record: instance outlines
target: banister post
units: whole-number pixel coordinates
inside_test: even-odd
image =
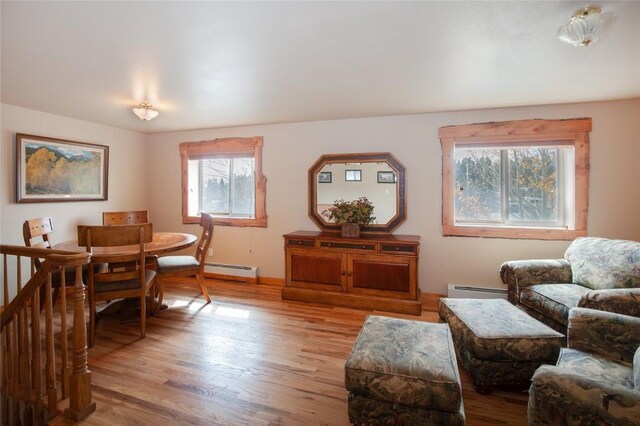
[[[78,421],[84,418],[96,410],[96,403],[92,402],[91,391],[91,374],[87,367],[87,337],[84,306],[85,294],[85,287],[82,281],[82,266],[77,264],[76,269],[73,297],[72,298],[73,302],[72,371],[69,382],[69,407],[65,411],[65,417]],[[88,267],[93,267],[90,263]]]

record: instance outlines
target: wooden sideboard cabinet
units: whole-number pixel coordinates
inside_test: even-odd
[[[285,287],[282,291],[282,298],[286,300],[326,303],[344,306],[380,310],[419,315],[421,311],[421,298],[418,286],[419,236],[383,235],[362,235],[358,237],[342,237],[340,233],[315,231],[297,231],[284,235],[285,251],[286,277]]]

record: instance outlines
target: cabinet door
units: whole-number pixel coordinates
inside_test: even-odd
[[[322,252],[314,250],[294,249],[286,249],[287,286],[299,287],[302,288],[344,292],[346,285],[346,255],[341,253]]]
[[[348,260],[348,274],[347,291],[351,293],[364,294],[375,296],[382,296],[415,300],[417,296],[417,270],[415,257],[377,255],[373,256],[350,254]]]

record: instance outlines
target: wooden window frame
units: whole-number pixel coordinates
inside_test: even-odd
[[[263,137],[252,137],[248,138],[222,138],[210,140],[191,142],[183,142],[179,146],[181,162],[182,198],[182,224],[200,224],[200,216],[189,216],[188,207],[188,159],[206,158],[206,156],[243,155],[249,155],[253,157],[255,162],[255,217],[250,218],[236,217],[214,217],[214,225],[246,227],[267,227],[266,202],[266,178],[262,172],[262,155]]]
[[[442,149],[442,214],[443,236],[456,236],[525,239],[556,240],[572,240],[577,237],[587,235],[588,202],[590,161],[589,133],[592,128],[592,118],[579,118],[577,119],[551,120],[535,119],[440,127],[439,133]],[[542,146],[551,141],[561,141],[563,145],[573,146],[575,163],[574,176],[574,223],[572,227],[535,227],[493,226],[486,224],[472,225],[455,223],[454,197],[454,181],[455,165],[454,150],[456,145],[485,145],[493,143],[507,146],[512,143],[516,146],[531,143]]]

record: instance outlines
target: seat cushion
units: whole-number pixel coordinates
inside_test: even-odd
[[[108,282],[97,282],[95,286],[95,293],[101,293],[117,291],[140,289],[139,279],[130,279],[128,280]],[[145,270],[145,287],[149,285],[154,278],[155,278],[156,272],[152,270]]]
[[[588,377],[593,380],[598,380],[610,384],[617,384],[632,389],[634,388],[633,375],[632,368],[627,365],[620,364],[602,357],[595,356],[575,349],[563,348],[561,352],[556,366]]]
[[[578,306],[579,299],[591,289],[580,285],[572,284],[541,284],[528,287],[521,292],[520,297],[520,303],[564,325],[568,325],[568,318],[570,309]]]
[[[347,389],[356,394],[393,403],[434,410],[459,411],[461,404],[461,386],[453,344],[447,324],[438,324],[376,316],[368,316],[353,348],[352,352],[345,365],[345,384]]]
[[[440,317],[447,321],[456,340],[478,359],[496,361],[526,361],[555,360],[564,341],[564,336],[546,325],[531,317],[505,300],[501,299],[465,299],[441,298],[439,306]]]
[[[192,256],[165,256],[163,257],[159,257],[157,261],[157,269],[160,274],[185,270],[194,269],[198,269],[200,265],[196,258]]]
[[[590,237],[582,237],[574,240],[565,253],[565,258],[570,261],[572,270],[573,282],[592,289],[635,288],[640,287],[640,242],[632,241]]]

